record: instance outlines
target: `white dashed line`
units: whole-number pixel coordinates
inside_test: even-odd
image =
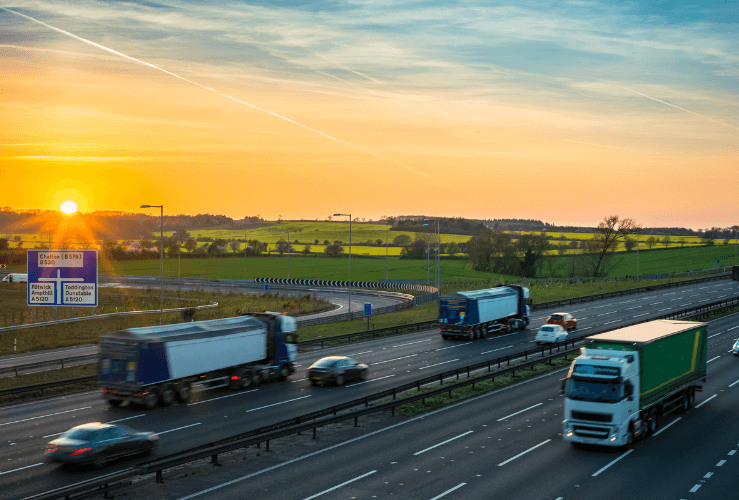
[[[616,322],[620,322],[621,321],[619,318],[618,320],[608,321],[610,322],[603,323],[603,325],[611,324]]]
[[[190,403],[186,406],[191,406],[209,402],[225,398],[241,395],[257,391],[259,389],[252,389],[252,390],[240,392],[240,393],[229,395],[213,398],[198,402],[192,403]]]
[[[68,413],[72,412],[91,408],[91,406],[84,407],[50,414],[33,417],[21,420],[4,423],[0,424],[2,426],[28,421],[38,419],[56,415]]]
[[[705,362],[708,363],[709,363],[719,358],[720,358],[720,356],[716,356],[718,357],[715,357]]]
[[[691,493],[695,493],[701,486],[700,484],[696,484],[689,490]]]
[[[275,406],[298,400],[304,399],[308,397],[311,397],[311,395],[301,397],[273,404],[257,408],[251,409],[244,412],[247,413],[259,410],[266,408]]]
[[[344,387],[352,387],[380,380],[396,376],[394,375],[389,375],[387,376],[381,377],[374,379],[356,383],[347,385]]]
[[[437,500],[454,491],[466,485],[466,483],[460,483],[460,484],[448,490],[437,496],[432,498],[431,500]]]
[[[620,456],[596,472],[596,473],[592,474],[592,478],[597,476],[611,466],[629,454],[635,450],[631,449],[630,449]]]
[[[551,439],[548,439],[543,442],[538,444],[519,454],[505,461],[498,464],[498,466],[503,466],[518,458],[551,441]]]
[[[323,491],[314,495],[305,498],[304,500],[310,500],[316,498],[325,494],[326,493],[333,491],[346,485],[368,476],[377,472],[378,471],[374,470],[345,482]]]
[[[668,429],[668,428],[676,423],[681,420],[682,417],[678,417],[677,419],[673,421],[669,424],[665,426],[657,432],[653,435],[656,436]]]
[[[481,355],[501,350],[507,349],[512,347],[514,346],[507,346],[505,347],[499,348],[488,351],[482,352]]]
[[[700,407],[704,404],[716,397],[717,397],[717,394],[714,394],[714,395],[700,403],[701,404],[696,405],[695,408],[699,408]]]
[[[2,475],[14,472],[21,470],[26,469],[37,466],[44,464],[42,463],[44,462],[40,463],[39,463],[23,467],[16,469],[11,470],[2,472],[0,472],[0,475]]]
[[[473,433],[473,431],[469,431],[467,432],[462,434],[432,446],[420,451],[413,454],[415,456],[419,455],[425,452],[443,445],[460,438],[472,433]]]
[[[650,314],[651,313],[644,313],[642,314],[641,314],[633,316],[633,318],[635,318]]]
[[[425,339],[427,340],[422,340],[398,345],[392,346],[393,348],[410,345],[426,342],[427,342],[433,339]]]
[[[723,460],[719,461],[716,465],[717,467],[721,467],[722,466],[726,463],[726,460]]]
[[[435,349],[437,350],[435,351],[445,350],[447,349],[454,348],[466,345],[472,344],[472,342],[468,342],[466,343],[460,344],[453,346],[442,348]]]
[[[452,362],[459,361],[459,359],[453,359],[455,360],[451,360],[439,363],[433,365],[429,365],[424,367],[419,368],[419,370],[420,370],[432,367],[437,366],[448,363]]]
[[[193,427],[199,425],[201,425],[201,423],[196,423],[194,424],[193,424],[177,428],[165,431],[160,432],[156,433],[159,435],[184,429],[186,428]]]
[[[539,403],[537,404],[519,411],[497,420],[499,422],[524,412],[531,409],[542,405],[544,403]]]
[[[370,364],[373,365],[381,364],[407,358],[413,357],[418,355],[417,354],[413,354],[413,355],[406,356],[378,362],[372,363]]]

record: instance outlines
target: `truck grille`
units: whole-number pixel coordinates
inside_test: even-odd
[[[609,434],[609,429],[605,428],[594,427],[588,426],[575,425],[573,428],[574,434],[578,436],[584,437],[599,438],[604,439],[608,438]]]
[[[595,413],[591,412],[576,411],[572,411],[572,418],[577,420],[581,420],[597,422],[602,422],[607,423],[612,421],[612,415],[610,414]]]

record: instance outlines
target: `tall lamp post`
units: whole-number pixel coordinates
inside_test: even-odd
[[[386,283],[388,280],[388,243],[389,229],[386,229],[386,246],[385,244],[386,250]],[[382,231],[382,229],[378,229],[377,231]]]
[[[287,243],[288,263],[288,281],[290,278],[290,258],[289,260],[290,254],[290,240],[289,231],[290,230],[286,231],[288,240]],[[281,234],[285,234],[285,232],[281,232]]]
[[[343,214],[337,213],[333,216],[348,216],[349,220],[349,234],[350,238],[349,245],[349,292],[348,302],[349,310],[349,320],[351,321],[352,317],[351,306],[351,291],[352,287],[351,276],[351,253],[352,249],[351,228],[352,217],[351,214]]]
[[[435,282],[437,290],[437,293],[440,293],[440,221],[436,220],[437,225],[436,232],[436,245],[435,268]],[[428,222],[422,224],[425,226],[430,225],[433,221],[429,219],[423,219]]]
[[[141,205],[140,209],[141,208],[160,208],[160,326],[163,325],[163,205]]]
[[[244,278],[246,281],[246,273],[247,253],[248,242],[247,235],[251,234],[248,232],[247,232],[245,234],[245,242],[244,259],[245,257],[244,264]]]

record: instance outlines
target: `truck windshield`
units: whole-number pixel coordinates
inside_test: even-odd
[[[576,400],[594,401],[612,403],[620,401],[623,397],[623,385],[618,383],[594,382],[570,379],[567,390],[567,397]]]

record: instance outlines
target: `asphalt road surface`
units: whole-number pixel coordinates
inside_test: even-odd
[[[299,354],[298,371],[288,382],[267,384],[250,391],[236,392],[220,390],[194,395],[199,398],[187,404],[145,412],[133,407],[109,408],[96,391],[0,408],[0,486],[16,499],[100,475],[93,471],[71,471],[43,463],[44,444],[75,425],[92,421],[120,421],[136,429],[161,433],[161,455],[173,453],[271,423],[384,390],[426,376],[530,348],[538,326],[551,311],[535,312],[531,329],[472,342],[443,340],[437,330]],[[460,443],[482,434],[479,425],[493,426],[484,439],[501,440],[494,457],[479,466],[488,469],[532,447],[539,447],[499,467],[507,472],[490,483],[481,479],[482,490],[522,498],[550,498],[531,489],[569,498],[579,490],[570,483],[598,463],[597,471],[618,455],[563,448],[566,459],[549,461],[532,471],[520,465],[531,457],[562,447],[561,433],[561,402],[552,383],[561,375],[556,375],[487,397],[485,407],[465,413],[472,403],[438,413],[449,415],[449,420],[421,430],[410,430],[407,423],[390,442],[400,443],[411,438],[417,452],[432,441],[418,441],[421,437],[434,436],[439,442],[472,430]],[[579,318],[579,331],[612,326],[629,318],[656,316],[702,302],[709,303],[739,293],[739,282],[721,281],[582,304],[568,310]],[[341,387],[312,387],[305,377],[305,369],[314,360],[329,354],[346,354],[370,365],[370,380]],[[716,368],[732,372],[733,357],[726,353],[739,332],[728,330],[738,324],[736,316],[711,326],[709,344],[709,383],[700,398],[726,388],[732,382],[715,375]],[[303,474],[293,487],[317,493],[351,479],[350,474],[360,475],[371,471],[355,467],[353,458],[344,457],[325,469],[315,465],[317,458],[302,462]],[[477,498],[504,498],[472,494],[474,482],[440,479],[437,468],[433,478],[413,488],[412,498],[432,498],[464,482],[468,483],[451,492]],[[358,463],[383,463],[380,458],[393,449],[389,441],[387,446],[376,443],[356,457]],[[511,418],[512,429],[500,429],[489,422],[475,426],[482,419],[509,415],[534,405],[539,405]],[[104,473],[132,466],[136,459],[107,466]],[[702,407],[685,416],[673,427],[682,428]],[[344,487],[325,493],[322,498],[338,498]],[[424,425],[440,417],[425,416],[417,425]],[[472,461],[466,464],[486,478]],[[278,498],[306,498],[292,493]],[[439,491],[427,489],[427,482],[433,482]],[[310,471],[326,470],[330,473],[318,476]],[[356,487],[372,476],[350,483]],[[281,473],[273,475],[273,481],[286,477]],[[522,424],[533,415],[537,422]],[[581,472],[571,476],[571,465]],[[616,463],[627,461],[635,452]],[[720,396],[705,405],[717,403]],[[331,485],[326,478],[337,479]],[[523,490],[534,496],[524,497]]]

